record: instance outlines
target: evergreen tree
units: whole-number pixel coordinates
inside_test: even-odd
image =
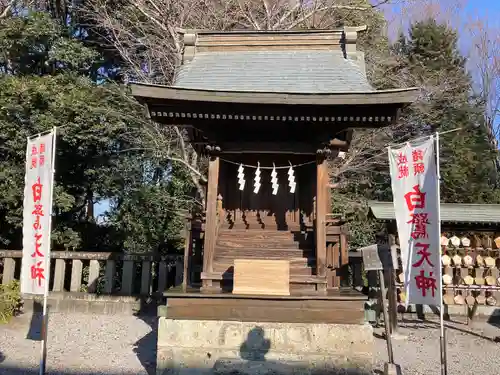
[[[494,156],[497,150],[492,150],[487,138],[486,128],[482,122],[482,114],[485,109],[472,96],[472,80],[465,67],[465,59],[457,48],[458,35],[456,31],[443,24],[439,24],[432,19],[412,24],[407,38],[402,38],[396,46],[404,68],[401,72],[404,76],[410,79],[409,83],[422,89],[421,99],[407,111],[403,117],[404,125],[395,135],[402,136],[403,132],[413,137],[429,134],[436,131],[445,132],[459,128],[461,130],[441,135],[441,150],[442,200],[447,202],[496,203],[500,198],[499,192],[496,188]]]

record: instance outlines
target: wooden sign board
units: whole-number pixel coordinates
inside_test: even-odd
[[[397,254],[397,250],[395,246],[391,247],[384,245],[377,245],[375,244],[359,249],[362,253],[364,269],[367,271],[373,271],[391,269],[398,269]]]
[[[258,295],[281,295],[286,296],[290,295],[290,265],[288,260],[242,259],[234,259],[234,277],[233,294]]]

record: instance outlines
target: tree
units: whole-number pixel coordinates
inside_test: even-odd
[[[500,114],[500,28],[489,25],[486,20],[477,18],[468,23],[467,28],[471,41],[469,51],[469,60],[470,68],[473,73],[474,85],[474,92],[481,105],[485,108],[483,115],[483,120],[492,149],[499,150],[500,128],[499,118]],[[496,161],[497,174],[500,174],[500,154],[496,156]]]
[[[127,223],[120,222],[120,218],[131,218],[138,210],[137,191],[148,192],[149,187],[157,198],[166,195],[157,204],[173,198],[173,194],[185,194],[190,188],[181,184],[182,176],[171,162],[165,163],[159,158],[145,158],[143,152],[132,152],[128,134],[150,124],[143,116],[142,107],[129,96],[123,87],[112,84],[98,83],[93,80],[93,67],[100,62],[98,54],[75,39],[70,32],[53,20],[47,13],[34,12],[21,16],[4,17],[0,22],[0,187],[0,241],[12,248],[20,248],[20,233],[26,138],[58,126],[55,199],[55,228],[53,236],[55,247],[95,249],[119,249],[128,243]],[[103,199],[111,199],[114,205],[110,211],[110,224],[103,226],[96,225],[93,213],[94,203]],[[159,173],[169,170],[168,182],[159,183],[159,179],[146,179],[145,165]],[[167,230],[169,222],[177,220],[177,209],[161,222],[162,239],[175,235]],[[142,242],[141,251],[150,251],[152,246],[165,246],[156,242]],[[126,250],[139,248],[136,244]],[[171,202],[168,208],[176,207]]]
[[[425,21],[419,21],[412,25],[407,38],[401,38],[399,43],[395,46],[401,58],[400,74],[410,80],[412,84],[422,88],[422,97],[406,114],[404,118],[406,125],[403,131],[414,136],[429,134],[435,131],[444,132],[459,128],[459,131],[443,135],[441,143],[442,200],[452,202],[478,202],[493,203],[498,201],[499,196],[495,186],[495,160],[496,150],[492,149],[483,120],[486,109],[472,94],[472,79],[465,66],[466,60],[459,52],[457,44],[457,32],[448,26],[430,19]]]

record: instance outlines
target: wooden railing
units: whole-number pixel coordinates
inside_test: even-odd
[[[50,292],[85,292],[95,294],[106,294],[156,296],[161,296],[163,292],[169,288],[182,284],[183,280],[183,256],[176,256],[134,255],[119,253],[102,252],[60,251],[51,251]],[[0,250],[0,265],[1,283],[6,284],[15,279],[19,280],[20,276],[22,252],[18,250]]]

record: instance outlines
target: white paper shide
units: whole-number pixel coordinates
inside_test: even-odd
[[[439,190],[434,139],[430,137],[426,141],[413,144],[407,144],[399,149],[389,148],[389,157],[395,213],[401,250],[402,263],[405,280],[406,304],[440,305],[441,293],[440,227],[439,222]]]
[[[52,198],[53,170],[53,146],[55,135],[53,131],[48,134],[33,138],[28,140],[26,160],[26,168],[23,213],[23,250],[21,276],[21,293],[43,295],[48,281],[50,253],[51,210]]]

